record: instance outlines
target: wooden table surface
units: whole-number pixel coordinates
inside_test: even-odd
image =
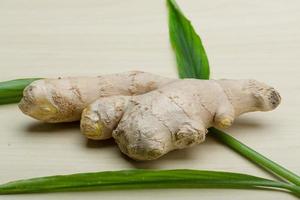
[[[165,1],[114,0],[0,0],[0,81],[25,77],[49,77],[83,75],[97,75],[132,70],[142,70],[176,78],[175,60],[168,40],[167,13]],[[300,170],[300,116],[300,77],[300,0],[262,0],[220,0],[216,1],[178,0],[180,6],[193,23],[196,30],[201,36],[209,57],[212,71],[212,78],[254,78],[268,83],[280,90],[283,100],[279,108],[272,112],[247,114],[238,119],[232,128],[226,131],[263,154],[299,174]],[[138,168],[164,169],[179,168],[208,169],[241,172],[271,178],[272,177],[250,162],[209,137],[205,143],[190,149],[172,152],[158,160],[149,162],[135,162],[121,155],[113,141],[97,142],[89,141],[80,134],[78,123],[66,124],[43,124],[24,115],[19,111],[16,104],[0,106],[0,173],[0,183],[16,179],[40,176],[81,172]],[[184,189],[166,190],[116,191],[94,192],[60,193],[10,196],[0,196],[0,200],[13,199],[63,199],[67,200],[114,199],[239,199],[296,199],[292,195],[280,192],[244,190]]]

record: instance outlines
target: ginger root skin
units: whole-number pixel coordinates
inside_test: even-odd
[[[214,126],[224,128],[231,126],[235,118],[244,113],[256,111],[267,111],[275,109],[280,103],[281,99],[279,93],[272,87],[260,82],[253,80],[205,80],[186,79],[175,81],[145,94],[131,97],[117,96],[113,97],[101,98],[90,105],[86,108],[82,115],[81,128],[82,132],[89,138],[94,139],[106,139],[112,136],[115,140],[123,153],[136,160],[151,160],[156,159],[173,150],[191,147],[204,141],[207,132],[207,128]]]
[[[87,138],[95,140],[102,140],[111,138],[113,130],[115,129],[124,113],[127,106],[128,102],[131,97],[129,96],[113,96],[101,98],[97,100],[91,104],[83,111],[80,124],[81,131]]]
[[[23,93],[23,97],[19,104],[19,107],[23,113],[41,121],[52,123],[63,122],[68,122],[80,120],[81,114],[84,108],[88,106],[92,102],[101,97],[105,97],[119,95],[129,96],[142,94],[156,89],[174,80],[149,73],[136,71],[122,73],[106,75],[95,77],[75,77],[51,79],[44,79],[35,81],[25,88]]]

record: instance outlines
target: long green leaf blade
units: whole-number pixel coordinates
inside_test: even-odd
[[[175,52],[178,68],[180,78],[194,78],[209,79],[209,75],[210,73],[208,59],[203,46],[200,38],[195,31],[189,20],[182,13],[174,0],[168,0],[169,16],[169,28],[170,40],[173,48]]]
[[[212,171],[190,170],[183,169],[181,170],[134,170],[112,171],[89,173],[83,173],[67,175],[52,176],[16,181],[0,185],[0,194],[34,193],[41,192],[53,192],[79,190],[116,190],[127,189],[168,188],[225,188],[248,189],[254,189],[265,188],[277,190],[288,190],[296,194],[300,194],[298,187],[292,187],[287,184],[266,179],[244,174],[224,172]]]
[[[232,149],[253,162],[274,174],[291,182],[299,186],[300,184],[300,177],[296,174],[281,166],[275,162],[262,155],[249,147],[231,136],[222,131],[215,128],[210,128],[210,130],[209,131],[213,133],[214,137],[216,138],[223,143],[224,143]]]
[[[23,91],[25,87],[34,81],[40,79],[38,78],[30,78],[26,79],[19,79],[2,82],[0,82],[0,105],[2,104],[15,103],[20,101],[23,95]]]

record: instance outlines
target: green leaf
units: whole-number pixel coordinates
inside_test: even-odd
[[[296,184],[296,185],[300,186],[300,177],[296,174],[281,166],[275,162],[262,155],[249,147],[231,136],[222,131],[215,128],[210,128],[209,131],[214,134],[213,135],[214,137],[231,148],[232,149],[248,159],[253,162],[262,167],[266,170],[281,178],[284,178],[292,183]]]
[[[175,52],[178,68],[180,78],[194,78],[209,79],[209,75],[210,73],[208,59],[203,46],[200,38],[195,31],[189,20],[182,13],[174,0],[168,0],[167,2],[169,10],[169,28],[170,40],[173,48]]]
[[[19,79],[2,82],[0,82],[0,104],[2,104],[15,103],[20,101],[23,95],[23,91],[25,87],[34,81],[39,79],[41,78],[30,78],[26,79]]]
[[[182,170],[134,170],[112,171],[89,173],[83,173],[67,175],[52,176],[16,181],[0,185],[0,194],[34,193],[47,192],[51,192],[81,190],[113,190],[136,189],[143,189],[152,188],[156,189],[165,188],[225,188],[248,189],[257,189],[264,188],[269,189],[290,191],[299,196],[300,188],[283,183],[244,174],[224,172],[180,169]]]

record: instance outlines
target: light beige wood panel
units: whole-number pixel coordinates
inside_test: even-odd
[[[24,77],[49,77],[79,75],[94,75],[117,72],[135,69],[148,71],[171,77],[176,77],[175,62],[168,39],[167,16],[165,1],[111,0],[58,0],[0,0],[0,81]],[[234,136],[265,155],[300,174],[300,139],[299,126],[300,96],[299,92],[300,86],[299,76],[300,70],[300,2],[296,0],[285,1],[281,0],[270,1],[221,0],[217,1],[177,0],[201,36],[206,47],[212,69],[212,78],[255,78],[274,85],[281,92],[283,99],[282,105],[274,112],[249,114],[241,117],[229,131]],[[137,168],[153,168],[157,169],[178,168],[209,169],[242,172],[267,177],[271,176],[211,138],[204,143],[191,149],[173,152],[156,161],[150,162],[134,162],[121,155],[113,141],[103,142],[88,142],[80,133],[77,123],[62,125],[52,125],[42,124],[21,114],[15,104],[0,106],[0,158],[0,183],[15,179],[39,176],[80,172]],[[124,199],[180,199],[184,198],[195,199],[275,199],[296,199],[285,193],[262,191],[194,189],[192,190],[161,190],[67,193],[8,196],[1,196],[0,199],[100,199],[117,199],[120,195]]]

